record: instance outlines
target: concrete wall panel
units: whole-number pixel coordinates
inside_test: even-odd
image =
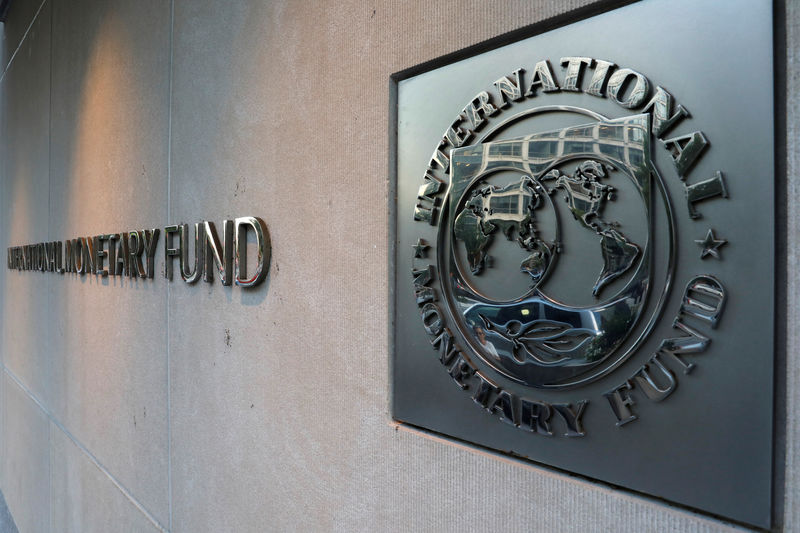
[[[37,19],[0,85],[0,236],[3,246],[139,229],[252,215],[265,219],[274,245],[270,277],[258,290],[164,279],[161,247],[154,281],[1,271],[0,362],[6,370],[0,384],[0,486],[21,531],[315,531],[477,530],[528,531],[732,531],[727,523],[393,425],[388,411],[387,178],[390,74],[501,34],[588,5],[591,0],[355,2],[148,0],[14,0],[20,11],[3,27],[4,58],[38,11]],[[797,412],[800,371],[791,356],[788,363],[786,531],[800,521],[797,486],[800,431]],[[789,355],[795,352],[800,294],[796,179],[789,178]],[[797,24],[797,2],[789,2],[789,176],[797,175]],[[41,403],[40,407],[7,374],[15,375]]]
[[[19,531],[27,533],[50,532],[50,427],[47,417],[21,388],[7,374],[3,373],[4,403],[3,401],[5,424],[3,435],[3,493]]]
[[[48,239],[48,228],[50,197],[49,167],[50,83],[50,8],[47,4],[37,17],[20,49],[20,61],[13,62],[6,71],[3,80],[3,106],[5,110],[3,138],[4,151],[1,163],[5,179],[2,184],[4,202],[0,211],[4,231],[0,232],[0,248],[4,251],[9,247],[42,242]],[[4,363],[30,388],[40,397],[47,400],[51,399],[53,354],[48,344],[49,322],[45,319],[53,280],[52,276],[37,272],[10,271],[6,267],[2,282],[4,293],[2,331]]]
[[[785,201],[787,206],[787,251],[786,266],[788,274],[786,327],[787,331],[787,370],[785,378],[787,385],[786,408],[786,466],[784,492],[785,502],[784,523],[789,531],[800,526],[800,454],[800,360],[797,356],[800,351],[800,257],[800,162],[800,3],[790,0],[786,4],[785,28],[787,44],[786,83],[786,135],[787,149],[786,172],[788,179],[786,197],[778,201]]]
[[[248,214],[263,216],[272,234],[274,253],[268,288],[251,295],[236,288],[170,285],[169,319],[174,531],[285,529],[358,531],[399,530],[455,531],[464,529],[605,531],[611,528],[669,530],[725,530],[725,525],[586,484],[570,481],[391,427],[387,410],[386,191],[388,80],[391,73],[573,6],[541,2],[507,11],[482,4],[384,4],[373,7],[360,4],[240,3],[222,12],[205,3],[177,1],[175,10],[170,218],[176,222],[194,222],[199,215],[213,220]]]
[[[63,239],[161,227],[167,222],[166,197],[168,124],[170,3],[166,1],[131,2],[119,1],[53,1],[52,119],[51,134],[51,221],[49,231],[53,238]],[[163,523],[168,523],[166,319],[166,296],[163,286],[150,280],[68,274],[55,278],[48,318],[52,325],[51,343],[55,352],[52,412],[59,421]]]
[[[121,532],[142,533],[163,531],[147,516],[116,486],[108,475],[97,467],[85,453],[56,426],[51,425],[52,443],[51,448],[52,472],[51,492],[52,510],[50,518],[53,532],[73,533],[106,532]]]
[[[14,0],[11,5],[7,14],[7,20],[4,25],[7,29],[2,35],[0,47],[0,57],[5,68],[12,56],[17,50],[30,26],[40,9],[47,2],[44,0]]]

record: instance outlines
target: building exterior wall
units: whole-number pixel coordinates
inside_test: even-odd
[[[0,487],[20,531],[261,531],[265,530],[582,531],[728,531],[739,527],[636,495],[394,425],[389,412],[388,249],[389,75],[516,29],[593,6],[587,0],[388,2],[217,2],[194,0],[15,0],[2,33],[0,96],[0,245],[7,246],[248,215],[265,219],[274,251],[268,280],[259,290],[165,281],[161,251],[154,281],[1,270],[0,280]],[[786,123],[786,219],[778,230],[787,234],[786,348],[785,483],[777,522],[792,531],[800,521],[800,365],[791,355],[800,351],[800,322],[798,146],[800,3],[790,0],[775,7],[779,30],[786,32]]]

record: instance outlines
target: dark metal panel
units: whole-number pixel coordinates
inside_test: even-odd
[[[398,420],[762,528],[771,524],[775,232],[771,6],[736,1],[710,11],[698,3],[653,1],[636,4],[401,79],[397,84],[396,195],[394,253],[393,414]]]

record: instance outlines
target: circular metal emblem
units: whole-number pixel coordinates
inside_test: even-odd
[[[635,419],[630,392],[635,386],[651,401],[661,401],[676,389],[676,376],[661,358],[687,373],[694,367],[680,356],[703,352],[711,341],[687,322],[685,318],[715,328],[728,296],[718,278],[704,273],[689,279],[680,295],[671,295],[677,257],[677,228],[670,197],[683,195],[690,220],[699,218],[695,203],[728,195],[722,173],[688,184],[686,174],[709,143],[701,131],[665,139],[664,135],[689,113],[659,86],[651,97],[646,77],[625,67],[609,74],[610,62],[566,57],[567,77],[559,88],[546,60],[536,64],[527,84],[522,84],[522,68],[494,82],[497,97],[481,91],[463,109],[434,148],[413,208],[417,236],[412,263],[414,296],[423,327],[449,376],[481,406],[512,425],[550,436],[550,421],[556,412],[566,425],[565,436],[584,436],[580,420],[589,400],[575,400],[573,391],[598,381],[585,394],[603,395],[620,425]],[[605,99],[597,110],[563,104],[580,91],[575,74],[581,65],[597,65],[584,93]],[[705,240],[695,240],[705,256],[719,257],[718,248],[727,242],[709,231]],[[670,325],[686,335],[670,336],[658,324],[668,302],[679,303]],[[656,167],[657,160],[670,162],[671,192]],[[622,377],[599,381],[632,359]],[[564,90],[566,94],[550,105],[546,93]],[[658,326],[661,336],[649,340]],[[574,102],[592,102],[591,98],[577,98]]]
[[[673,239],[672,217],[668,198],[650,157],[650,122],[647,113],[611,120],[583,108],[534,108],[504,121],[471,144],[450,151],[450,183],[445,197],[437,243],[437,262],[450,321],[465,346],[493,370],[523,385],[554,389],[574,387],[604,375],[627,358],[649,332],[660,311],[669,285],[671,269],[654,272],[654,258],[669,261]],[[572,122],[590,121],[553,130],[536,131],[536,118],[544,113],[560,115]],[[511,126],[529,122],[527,136],[503,135]],[[653,232],[655,219],[660,219],[665,231]]]

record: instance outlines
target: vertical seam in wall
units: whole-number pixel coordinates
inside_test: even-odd
[[[52,167],[52,115],[53,85],[52,81],[53,73],[53,11],[51,3],[50,16],[49,41],[48,90],[48,130],[47,134],[48,150],[48,195],[47,240],[50,236],[49,233],[51,218]],[[54,459],[53,424],[49,421],[48,426],[49,469],[48,467],[48,508],[50,531],[55,531],[54,520],[53,491],[53,473],[55,458]],[[47,320],[47,343],[52,341],[52,322]],[[47,290],[47,309],[51,309],[51,290]],[[52,287],[52,279],[48,276],[46,283]],[[54,352],[47,347],[52,356]],[[47,0],[42,3],[43,7]]]
[[[173,525],[172,494],[171,435],[171,372],[170,349],[171,340],[170,329],[170,303],[171,297],[170,284],[167,284],[166,321],[166,370],[167,402],[167,454],[168,506],[168,528],[171,532]],[[171,0],[170,5],[169,61],[168,92],[168,128],[167,151],[167,220],[171,224],[171,158],[172,118],[173,84],[173,49],[174,27],[174,0]]]
[[[7,71],[22,46],[30,31],[37,19],[43,7],[47,0],[42,0],[42,3],[40,5],[23,35],[14,52],[8,62],[4,67],[3,73],[0,76],[0,82],[4,79]]]
[[[47,518],[48,530],[52,533],[55,529],[53,523],[54,516],[53,509],[53,491],[52,474],[54,461],[53,458],[53,451],[54,447],[53,440],[53,426],[52,422],[48,420],[47,424],[48,428],[48,481],[47,504]]]

